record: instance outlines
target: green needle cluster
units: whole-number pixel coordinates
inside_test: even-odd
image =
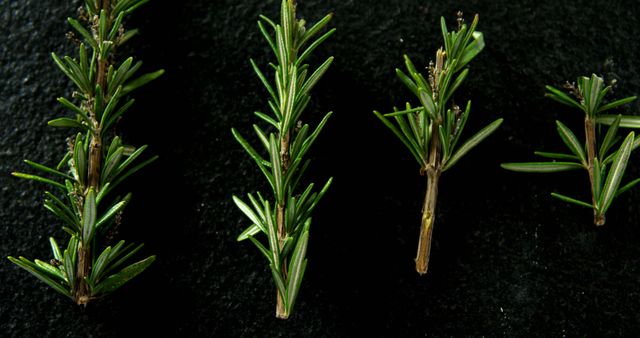
[[[301,188],[301,179],[310,162],[304,157],[333,113],[327,113],[315,129],[301,122],[300,118],[310,100],[310,92],[332,63],[333,56],[313,70],[305,63],[313,51],[324,41],[334,33],[335,29],[319,34],[332,18],[331,13],[306,30],[304,20],[296,19],[296,6],[294,0],[283,0],[281,4],[281,21],[277,23],[262,15],[258,27],[276,57],[277,63],[268,65],[274,72],[273,81],[268,80],[255,62],[251,61],[253,69],[269,94],[268,103],[271,113],[254,112],[256,116],[272,131],[268,133],[257,125],[253,125],[263,156],[241,136],[237,130],[232,129],[233,135],[243,148],[256,163],[270,185],[273,199],[266,198],[259,192],[247,195],[248,203],[233,195],[233,201],[248,218],[250,226],[238,237],[238,241],[249,239],[267,259],[277,290],[276,317],[284,319],[288,318],[296,301],[307,263],[306,254],[312,212],[331,184],[330,178],[318,192],[314,191],[313,182]],[[253,236],[263,232],[267,238],[266,245]]]
[[[458,13],[458,29],[452,32],[448,31],[444,18],[441,18],[441,28],[444,41],[444,49],[438,49],[435,62],[430,63],[426,76],[417,71],[409,57],[405,55],[406,73],[397,68],[396,72],[399,78],[419,101],[419,106],[414,107],[408,102],[403,110],[394,109],[394,113],[384,114],[374,111],[375,115],[392,131],[409,150],[420,166],[420,175],[427,175],[427,189],[423,211],[422,222],[416,262],[416,271],[424,275],[427,271],[432,231],[434,222],[439,178],[442,173],[449,169],[474,147],[496,130],[503,120],[497,119],[464,142],[459,142],[471,109],[471,102],[468,101],[464,110],[452,102],[454,94],[467,77],[469,70],[467,64],[479,54],[485,46],[482,33],[475,31],[478,21],[477,14],[469,27],[463,23],[462,13]]]
[[[69,238],[66,247],[60,248],[54,238],[49,238],[54,259],[47,261],[8,257],[11,261],[28,271],[60,293],[72,299],[79,305],[85,305],[92,299],[109,294],[143,271],[156,259],[154,255],[131,264],[132,258],[144,245],[127,244],[123,241],[112,243],[105,239],[116,233],[123,211],[131,199],[131,193],[122,196],[114,195],[114,191],[128,177],[154,161],[157,157],[141,160],[147,145],[138,148],[125,144],[121,138],[114,135],[114,125],[135,101],[127,97],[132,91],[162,75],[162,70],[142,75],[137,75],[142,63],[130,57],[116,63],[115,50],[136,35],[137,30],[125,30],[123,22],[135,10],[149,0],[85,0],[78,19],[69,18],[68,22],[78,35],[78,58],[51,56],[58,67],[76,86],[71,98],[57,98],[66,114],[48,122],[50,126],[70,129],[77,134],[68,139],[68,150],[57,165],[49,166],[26,160],[27,164],[42,173],[38,175],[14,172],[13,176],[45,183],[54,190],[45,192],[44,207],[56,217]]]
[[[604,104],[604,98],[612,89],[611,85],[605,87],[603,79],[594,74],[590,77],[578,77],[577,86],[570,84],[566,86],[576,99],[551,86],[547,86],[547,96],[563,104],[584,112],[585,141],[581,142],[571,130],[560,121],[556,121],[558,134],[563,142],[569,149],[568,153],[534,152],[541,157],[553,160],[545,162],[503,163],[502,167],[509,170],[525,172],[544,173],[584,169],[588,172],[592,198],[591,203],[557,193],[552,193],[552,196],[564,201],[593,209],[595,225],[605,225],[605,215],[615,198],[640,182],[639,178],[620,187],[620,184],[632,151],[640,145],[640,136],[636,137],[632,130],[624,138],[618,134],[621,128],[640,128],[640,116],[630,116],[605,114],[606,112],[635,100],[635,95]],[[602,125],[609,126],[605,134],[601,135]]]

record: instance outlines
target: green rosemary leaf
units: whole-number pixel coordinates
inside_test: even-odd
[[[37,268],[42,272],[49,275],[51,277],[55,279],[56,277],[60,282],[65,283],[63,282],[68,282],[65,277],[59,269],[50,264],[37,259],[35,259],[34,262]]]
[[[308,133],[310,128],[308,124],[304,124],[300,129],[296,135],[290,147],[290,154],[291,158],[297,158],[301,157],[299,153],[302,147],[303,143],[307,138]]]
[[[33,275],[53,288],[60,293],[66,296],[71,298],[70,292],[61,284],[53,279],[48,273],[44,272],[35,264],[23,257],[19,257],[19,259],[9,256],[8,259],[15,264],[29,272]]]
[[[107,121],[110,116],[112,111],[115,109],[121,98],[121,91],[122,87],[118,86],[115,91],[115,92],[110,95],[112,95],[107,104],[102,114],[101,120],[100,124],[103,125]]]
[[[418,87],[415,82],[411,79],[401,70],[397,68],[396,69],[396,73],[398,77],[405,85],[414,95],[419,96],[418,89]]]
[[[74,221],[75,217],[71,217],[51,201],[49,200],[45,200],[44,205],[45,209],[49,211],[68,225],[71,226],[71,230],[75,233],[80,232],[80,226]]]
[[[505,163],[501,164],[501,167],[508,170],[523,172],[542,173],[557,172],[582,169],[584,168],[582,164],[571,162],[523,162],[521,163]]]
[[[303,277],[306,264],[306,255],[308,240],[308,231],[311,220],[307,220],[304,230],[299,238],[298,238],[296,246],[292,255],[291,262],[288,272],[288,286],[287,284],[288,297],[287,302],[289,306],[289,310],[293,309]]]
[[[545,94],[545,96],[563,104],[576,108],[584,112],[584,108],[577,102],[561,91],[551,86],[546,85],[545,88],[547,89],[548,93]]]
[[[114,256],[109,259],[112,261],[118,258],[118,260],[112,263],[108,264],[108,266],[104,268],[103,275],[107,274],[116,269],[124,263],[128,261],[131,257],[141,250],[145,245],[141,243],[136,246],[132,250],[131,248],[135,245],[131,244],[128,245]],[[124,253],[126,253],[119,258],[117,257]]]
[[[262,144],[267,152],[269,149],[269,142],[267,137],[263,130],[257,125],[255,124],[253,124],[254,131],[255,131]]]
[[[87,9],[89,13],[94,14],[96,13],[96,7],[95,0],[86,0],[84,1]]]
[[[69,23],[76,31],[82,35],[87,43],[93,48],[97,48],[97,44],[96,44],[95,40],[89,31],[88,31],[76,20],[72,18],[67,19]]]
[[[438,134],[440,141],[440,142],[442,149],[442,155],[443,163],[446,163],[450,156],[449,139],[447,135],[445,133],[443,125],[438,126]]]
[[[263,113],[257,111],[253,113],[259,118],[270,124],[276,128],[278,128],[279,127],[278,122],[269,116]]]
[[[594,175],[593,190],[593,195],[596,203],[599,203],[599,199],[601,194],[602,188],[602,177],[606,175],[606,165],[601,166],[599,160],[595,156],[593,166],[594,166],[593,171]],[[599,205],[596,205],[598,208],[599,210]]]
[[[602,193],[600,197],[599,204],[601,208],[600,212],[604,214],[610,206],[614,198],[619,185],[627,165],[631,151],[632,144],[634,139],[634,132],[630,132],[619,149],[614,160],[604,185]]]
[[[49,198],[51,202],[55,204],[61,211],[64,211],[64,214],[68,216],[71,221],[72,219],[72,225],[74,225],[79,229],[80,221],[76,214],[66,205],[58,198],[54,195],[51,193],[47,191],[45,191],[45,196]]]
[[[312,52],[323,42],[336,32],[336,31],[335,27],[321,36],[317,39],[305,49],[305,50],[298,58],[296,62],[296,66],[297,66],[301,65],[304,60],[311,55]]]
[[[277,100],[276,94],[266,78],[257,65],[253,60],[254,59],[250,59],[250,62],[252,66],[254,71],[261,81],[263,85],[267,90],[273,99],[273,100]]]
[[[120,107],[117,112],[111,115],[111,116],[103,126],[103,131],[109,129],[117,120],[121,116],[132,106],[135,101],[134,99],[130,99],[129,101]]]
[[[114,181],[113,182],[111,186],[112,190],[114,188],[125,179],[136,172],[157,160],[160,157],[156,156],[154,156],[130,169],[125,173],[121,175],[118,173],[119,177]]]
[[[63,59],[66,63],[68,67],[69,72],[74,75],[74,77],[78,82],[80,90],[81,88],[85,93],[89,92],[90,86],[89,81],[85,73],[81,69],[79,64],[75,60],[68,56],[64,56]]]
[[[617,191],[615,195],[615,197],[617,197],[623,193],[630,189],[639,183],[640,183],[640,178],[638,179],[636,179],[628,183],[622,187],[620,187]]]
[[[261,227],[257,224],[252,224],[247,228],[238,236],[236,240],[239,242],[248,239],[262,231]],[[270,259],[269,255],[267,257]]]
[[[49,240],[53,255],[56,260],[61,261],[63,260],[63,256],[62,256],[61,252],[57,243],[53,237],[50,237]]]
[[[556,193],[551,193],[552,196],[563,201],[585,207],[590,209],[593,208],[593,205],[567,196]]]
[[[260,229],[264,229],[266,228],[264,220],[259,217],[258,216],[251,207],[242,201],[241,199],[234,195],[235,196],[232,196],[234,202],[239,209],[250,219],[253,224],[257,225]],[[252,235],[250,230],[248,234]],[[240,240],[240,237],[237,239]]]
[[[310,91],[317,83],[319,80],[326,72],[332,63],[335,57],[330,57],[315,70],[300,90],[300,95],[307,95]]]
[[[80,131],[85,131],[89,129],[89,127],[74,119],[66,118],[56,118],[58,119],[51,120],[47,122],[48,125],[52,127],[63,128],[76,128],[82,130]]]
[[[108,259],[109,259],[112,247],[107,246],[99,256],[93,265],[93,269],[91,270],[89,278],[93,284],[99,283],[102,276],[103,270],[107,264]]]
[[[67,108],[71,110],[75,113],[81,116],[85,122],[90,123],[91,120],[89,119],[88,114],[87,112],[74,104],[70,102],[70,101],[63,97],[58,97],[57,101]]]
[[[563,141],[575,155],[579,157],[580,161],[586,166],[586,156],[583,148],[577,138],[571,130],[559,121],[556,121],[558,133]]]
[[[24,160],[25,163],[36,169],[40,170],[44,172],[63,177],[69,179],[74,179],[72,177],[55,169],[47,167],[47,166],[28,160]]]
[[[456,79],[448,90],[443,102],[447,102],[449,99],[467,77],[469,71],[468,67],[467,69],[465,69],[458,75]]]
[[[420,152],[416,150],[406,137],[392,123],[386,119],[383,115],[376,111],[374,113],[378,119],[395,134],[402,143],[407,147],[418,163],[422,166],[426,162],[422,158],[422,156]]]
[[[445,45],[445,50],[449,50],[451,49],[451,45],[450,36],[446,26],[446,22],[444,17],[442,17],[440,18],[441,30],[442,34],[444,43]]]
[[[69,246],[65,250],[63,254],[63,264],[66,275],[70,285],[70,290],[73,292],[75,289],[76,281],[75,283],[76,264],[77,246],[77,242],[73,236],[69,242]]]
[[[610,126],[602,142],[599,152],[599,158],[605,158],[607,153],[612,145],[615,138],[617,134],[619,126],[621,121],[622,115],[618,115],[614,121]]]
[[[132,264],[124,268],[119,272],[108,277],[103,281],[96,286],[94,293],[96,295],[109,293],[120,287],[133,278],[139,274],[152,264],[155,260],[156,256],[152,256],[140,261]]]
[[[95,227],[98,229],[114,217],[123,210],[126,205],[128,204],[131,194],[129,193],[123,200],[115,204],[105,213],[104,213],[96,223]]]
[[[443,171],[445,171],[453,166],[461,158],[469,151],[478,144],[491,134],[500,126],[504,119],[501,118],[496,120],[481,130],[469,139],[457,149],[449,159],[443,165]]]
[[[131,81],[125,84],[122,90],[122,94],[125,95],[138,88],[158,78],[165,73],[164,69],[161,69],[154,72],[152,72],[142,75],[134,80]]]
[[[310,136],[304,140],[297,155],[297,158],[302,158],[300,157],[304,156],[318,136],[320,132],[324,127],[327,122],[333,113],[334,112],[328,112],[323,118]]]
[[[463,67],[479,54],[483,50],[485,46],[484,38],[481,32],[474,31],[472,34],[474,40],[466,46],[463,52],[461,57],[455,66],[451,66],[454,70],[452,73],[456,72]]]
[[[419,121],[421,122],[415,121],[420,117],[415,114],[410,114],[405,116],[409,124],[409,125],[413,134],[413,138],[417,143],[420,149],[422,149],[421,153],[426,154],[426,149],[428,149],[427,143],[429,138],[425,137],[424,130],[429,128],[423,127],[424,121]],[[425,115],[424,110],[421,115]],[[410,108],[410,107],[407,103],[407,107]],[[397,118],[403,118],[402,116]],[[425,158],[427,157],[425,154]]]
[[[245,150],[257,163],[259,168],[263,173],[268,180],[272,188],[275,192],[276,186],[275,188],[275,183],[273,175],[267,169],[267,167],[271,167],[271,163],[268,162],[263,159],[257,153],[239,133],[232,127],[232,134]]]
[[[261,21],[258,21],[257,23],[260,31],[275,55],[278,56],[277,51],[272,37],[271,36],[266,30],[264,26]]]
[[[393,113],[389,113],[383,115],[386,117],[392,117],[399,116],[407,114],[424,110],[424,107],[420,106],[420,107],[408,109],[400,111],[395,110]]]
[[[82,216],[82,243],[86,246],[88,246],[92,239],[95,231],[95,227],[97,214],[95,199],[95,192],[93,187],[90,187],[85,199],[84,204],[84,208]]]
[[[324,28],[333,17],[333,13],[330,13],[320,20],[317,23],[307,30],[303,37],[301,38],[296,47],[296,49],[298,49],[304,45],[310,39],[315,36],[318,32]]]
[[[576,160],[576,161],[580,159],[575,155],[558,153],[548,152],[535,151],[534,154],[545,158],[556,159]]]
[[[110,190],[110,186],[111,184],[112,183],[108,182],[103,185],[96,196],[96,205],[99,205],[102,200],[107,194]]]
[[[87,173],[87,162],[86,155],[84,149],[82,145],[83,140],[82,139],[82,134],[78,133],[74,145],[73,150],[74,154],[73,159],[73,169],[75,173],[76,178],[81,185],[85,185],[85,180]]]
[[[277,267],[272,263],[269,266],[272,273],[273,279],[280,294],[284,302],[285,309],[289,307],[287,305],[289,301],[287,297],[287,290],[284,283],[283,278]]]
[[[640,128],[640,116],[622,115],[620,122],[619,127],[626,128]],[[600,115],[596,118],[596,122],[601,124],[610,125],[614,123],[618,115]]]
[[[431,94],[422,88],[418,88],[419,96],[419,98],[423,106],[425,107],[430,119],[435,120],[438,113],[437,114],[437,109],[432,97],[431,98]]]
[[[270,134],[270,148],[272,171],[276,195],[276,201],[279,205],[283,203],[284,193],[283,179],[281,163],[280,154],[280,148],[276,143],[274,134]]]
[[[118,33],[122,27],[121,26],[122,21],[125,13],[121,12],[119,13],[115,12],[117,15],[115,20],[112,25],[111,29],[107,37],[107,39],[111,41],[115,41]]]
[[[270,206],[268,201],[266,201],[265,209],[266,219],[266,225],[269,244],[271,256],[271,263],[276,266],[280,266],[279,251],[279,245],[277,237],[277,225],[274,221]]]
[[[617,100],[601,106],[598,110],[598,112],[602,112],[613,109],[622,105],[635,101],[637,98],[637,96],[630,96],[632,97],[628,97],[621,99]]]
[[[65,186],[55,181],[38,176],[19,172],[12,172],[11,174],[16,177],[26,179],[37,181],[43,183],[49,184],[58,188],[62,190],[62,191],[66,191],[66,190]]]
[[[103,185],[111,180],[113,174],[114,174],[115,170],[120,163],[124,152],[124,147],[120,147],[112,153],[108,155],[105,161],[102,172],[101,179],[101,184]]]
[[[272,254],[269,250],[265,248],[263,244],[261,243],[256,239],[252,236],[248,236],[248,238],[259,250],[267,259],[271,265],[273,259]]]
[[[66,165],[67,165],[69,161],[71,158],[71,154],[68,150],[60,161],[56,166],[55,169],[59,171]]]
[[[118,39],[117,43],[119,46],[124,44],[140,32],[139,31],[138,29],[130,29],[132,30],[128,30]]]

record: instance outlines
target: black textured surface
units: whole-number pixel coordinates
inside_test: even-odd
[[[274,318],[275,291],[264,260],[251,244],[234,242],[245,221],[229,197],[266,187],[257,170],[230,135],[232,125],[247,133],[253,120],[251,112],[264,107],[266,95],[248,64],[249,56],[263,64],[271,59],[254,23],[260,12],[276,18],[278,1],[153,1],[138,12],[131,24],[142,29],[133,53],[150,69],[166,68],[165,77],[137,93],[137,103],[119,128],[131,144],[147,144],[162,159],[129,183],[135,196],[125,215],[122,237],[147,243],[146,252],[159,255],[153,267],[110,298],[79,308],[6,260],[0,262],[0,337],[116,337],[134,334],[163,337],[240,336],[352,336],[365,331],[377,336],[457,335],[561,336],[637,335],[640,331],[640,265],[638,189],[626,194],[610,209],[607,226],[595,229],[588,210],[562,204],[548,196],[553,190],[579,196],[587,194],[587,177],[570,175],[538,176],[505,172],[498,167],[501,161],[531,160],[534,149],[560,150],[553,122],[558,117],[578,132],[581,116],[544,98],[543,86],[595,72],[620,81],[614,96],[639,94],[640,7],[621,1],[378,1],[299,1],[299,14],[313,22],[333,10],[338,33],[317,52],[315,63],[332,54],[337,59],[314,93],[307,118],[312,121],[328,110],[336,112],[312,152],[314,159],[308,178],[318,182],[334,175],[334,184],[316,212],[311,232],[308,268],[294,315],[285,323]],[[42,186],[9,177],[11,170],[24,169],[23,158],[54,164],[63,150],[65,133],[46,127],[46,121],[60,111],[54,98],[70,93],[71,86],[50,60],[49,52],[70,53],[74,47],[65,38],[65,17],[74,15],[79,1],[0,0],[0,256],[49,257],[47,236],[64,237],[41,206]],[[501,129],[442,178],[430,272],[422,279],[412,270],[425,183],[405,148],[372,116],[372,109],[389,110],[410,97],[393,73],[406,52],[423,68],[441,42],[438,19],[443,14],[452,22],[457,9],[481,15],[479,29],[485,33],[487,48],[471,65],[471,73],[457,97],[474,101],[466,136],[501,115],[506,119]],[[629,172],[638,176],[640,163],[635,155]],[[637,102],[626,110],[638,111]]]

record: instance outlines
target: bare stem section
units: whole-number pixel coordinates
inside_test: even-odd
[[[596,141],[595,122],[590,117],[586,116],[585,118],[584,125],[586,138],[587,158],[587,168],[589,175],[591,189],[592,201],[594,216],[594,224],[598,226],[604,225],[606,220],[604,213],[600,213],[598,209],[598,203],[596,195],[595,178],[596,146]]]
[[[415,261],[416,263],[416,271],[422,275],[426,274],[428,267],[432,237],[433,228],[435,221],[435,216],[438,192],[439,174],[434,170],[428,170],[427,173],[428,178],[426,194],[422,214],[422,219],[417,254]]]

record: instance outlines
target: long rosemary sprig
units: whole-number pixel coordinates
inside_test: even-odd
[[[459,139],[470,113],[471,101],[467,102],[466,108],[462,109],[455,104],[448,105],[451,99],[468,74],[467,64],[481,52],[484,47],[483,35],[475,30],[478,22],[477,14],[469,27],[463,23],[462,13],[458,12],[458,31],[449,32],[446,26],[445,19],[441,17],[441,28],[444,41],[444,48],[437,49],[435,63],[431,62],[426,77],[417,71],[409,57],[405,55],[405,63],[408,75],[399,69],[395,69],[398,77],[419,100],[421,106],[413,107],[407,102],[405,109],[401,110],[394,108],[394,113],[384,114],[374,111],[375,115],[400,139],[420,165],[420,175],[427,175],[427,189],[423,208],[420,234],[416,260],[416,271],[422,275],[427,272],[438,190],[439,179],[442,173],[452,167],[470,150],[496,130],[503,121],[498,118],[459,146]]]
[[[285,319],[290,315],[296,300],[307,263],[306,255],[312,211],[327,190],[333,179],[328,180],[319,192],[314,192],[314,183],[307,185],[305,189],[299,189],[299,183],[310,161],[303,158],[325,125],[332,113],[327,113],[313,132],[309,125],[300,123],[300,118],[310,99],[310,92],[332,63],[334,57],[329,57],[326,61],[312,71],[306,61],[313,50],[335,32],[335,28],[320,34],[332,17],[331,13],[307,30],[303,19],[296,19],[296,6],[294,0],[282,0],[281,5],[281,19],[279,24],[264,16],[259,17],[258,27],[277,58],[277,65],[270,64],[274,70],[274,82],[270,83],[256,64],[250,60],[255,72],[270,95],[269,104],[272,114],[254,113],[258,118],[265,122],[275,131],[267,134],[258,125],[252,125],[267,157],[263,157],[233,128],[234,137],[254,160],[272,188],[273,200],[265,199],[259,192],[254,195],[248,194],[250,205],[233,195],[234,202],[249,219],[251,225],[238,237],[238,241],[249,239],[266,257],[277,289],[276,317]],[[261,232],[267,235],[268,242],[267,246],[253,236]]]
[[[578,101],[558,89],[551,86],[546,86],[547,91],[546,96],[565,105],[581,110],[584,114],[584,120],[585,142],[580,142],[574,133],[560,121],[556,121],[557,130],[561,139],[570,150],[570,154],[560,153],[535,152],[536,155],[554,160],[546,162],[504,163],[502,167],[509,170],[525,172],[542,173],[584,169],[588,172],[592,198],[590,203],[557,193],[551,195],[563,201],[593,209],[594,219],[594,224],[598,226],[604,225],[606,220],[605,215],[613,200],[618,196],[639,183],[640,179],[634,180],[620,187],[621,180],[628,163],[631,151],[640,146],[640,137],[636,137],[633,131],[628,134],[617,149],[613,146],[622,138],[617,135],[620,128],[640,128],[640,116],[602,114],[608,111],[635,100],[635,96],[628,97],[605,104],[603,99],[612,89],[611,85],[605,86],[602,78],[594,74],[590,77],[579,77],[577,81],[577,87],[572,83],[565,86]],[[610,126],[603,137],[598,137],[599,128],[595,128],[597,124]],[[600,147],[596,146],[600,139]]]
[[[127,145],[117,136],[113,136],[114,125],[132,105],[135,100],[126,98],[130,92],[162,75],[162,70],[134,77],[142,63],[130,57],[117,64],[115,50],[137,34],[137,30],[125,30],[123,22],[134,11],[149,0],[85,0],[78,19],[69,18],[68,23],[75,29],[74,39],[79,43],[78,58],[51,56],[58,67],[77,87],[70,99],[61,96],[58,101],[71,115],[50,120],[49,126],[74,129],[78,133],[68,140],[69,148],[59,164],[53,167],[25,160],[28,165],[42,172],[43,176],[14,172],[14,176],[46,183],[54,188],[54,192],[45,192],[45,208],[57,217],[70,238],[66,247],[62,251],[54,238],[49,238],[54,257],[49,262],[8,257],[12,261],[80,305],[85,305],[92,299],[109,294],[143,271],[155,260],[155,255],[127,265],[143,245],[126,244],[122,240],[111,246],[105,246],[105,239],[119,224],[122,213],[132,194],[121,197],[110,194],[123,180],[155,160],[155,156],[143,161],[139,160],[147,145],[137,148]]]

